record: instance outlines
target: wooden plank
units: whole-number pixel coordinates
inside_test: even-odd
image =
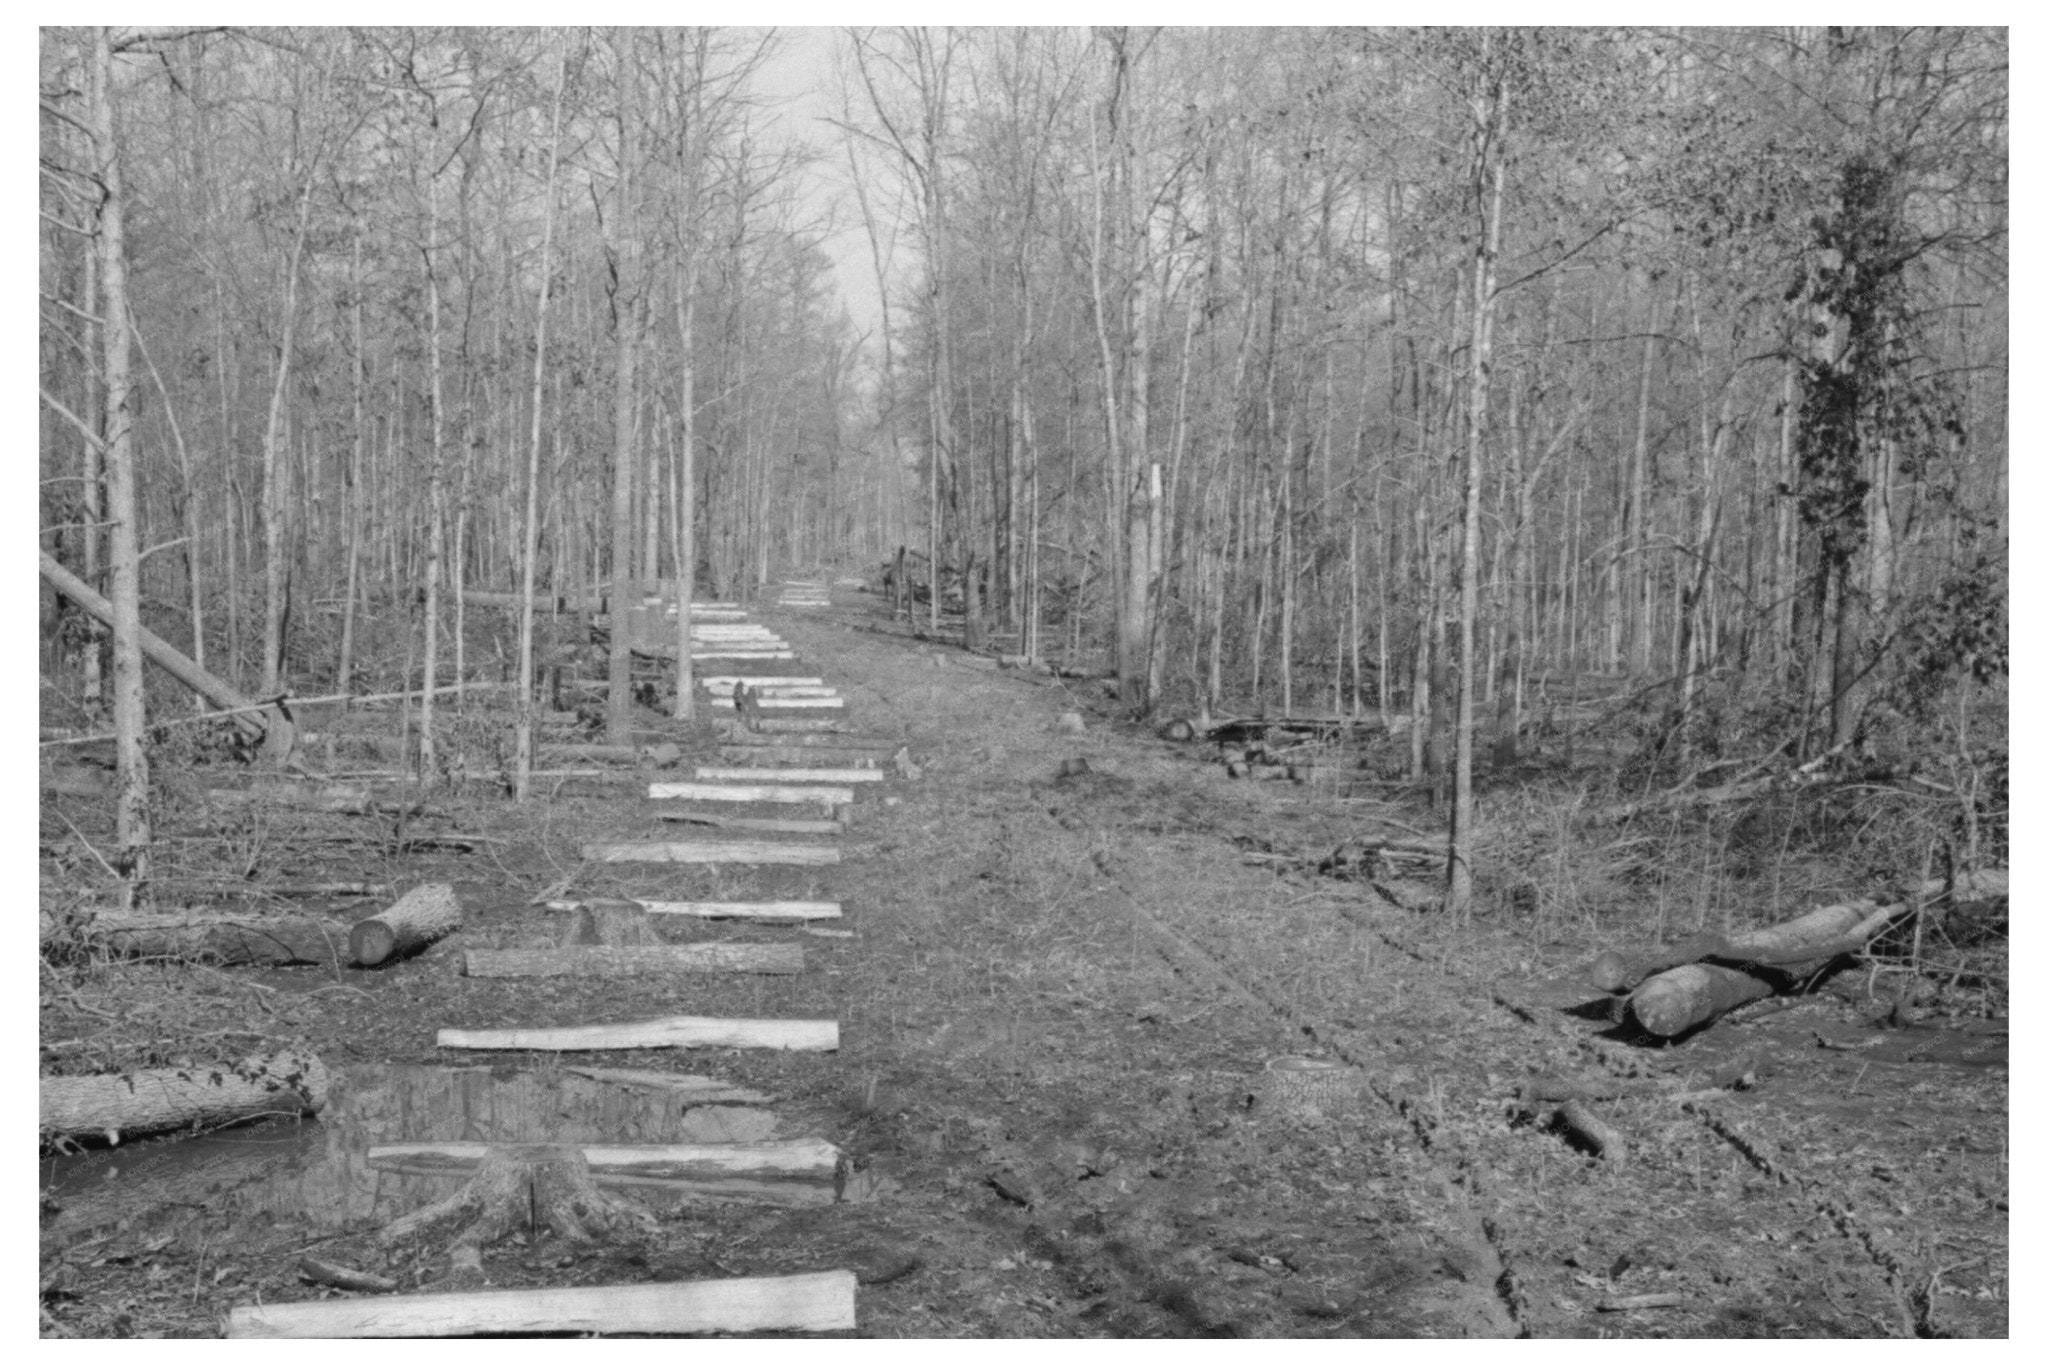
[[[540,978],[570,976],[639,976],[690,973],[738,973],[793,974],[803,971],[803,957],[800,945],[781,943],[703,943],[693,944],[628,947],[581,945],[539,949],[467,949],[463,956],[464,975],[474,978]]]
[[[237,1306],[230,1312],[226,1334],[232,1338],[450,1337],[480,1334],[579,1333],[670,1335],[704,1333],[852,1331],[855,1327],[855,1274],[850,1270],[836,1270],[789,1276],[605,1286],[518,1289]]]
[[[677,799],[733,802],[849,804],[855,799],[851,786],[783,785],[729,785],[710,780],[696,782],[658,782],[648,785],[649,799]],[[699,769],[700,778],[707,773],[738,773],[743,778],[757,777],[759,773],[747,770]]]
[[[564,1065],[560,1070],[602,1083],[635,1089],[650,1090],[677,1097],[692,1103],[708,1105],[764,1105],[770,1103],[772,1097],[764,1093],[736,1086],[718,1077],[630,1068],[577,1067]]]
[[[752,705],[764,710],[837,710],[846,708],[845,698],[835,695],[807,696],[791,696],[764,689],[752,698]],[[713,696],[712,704],[717,707],[731,709],[736,707],[736,701],[728,696]]]
[[[888,758],[887,754],[871,750],[828,748],[782,749],[737,745],[721,745],[717,756],[724,761],[752,765],[746,770],[765,778],[778,776],[785,766],[808,764],[822,760],[835,760],[861,769],[876,768]]]
[[[732,863],[763,865],[820,866],[840,863],[840,849],[829,846],[740,841],[586,843],[580,852],[586,861],[705,864]]]
[[[794,922],[841,918],[843,913],[839,902],[801,901],[748,902],[730,901],[659,901],[637,900],[638,904],[649,914],[670,914],[712,919],[735,919],[764,922]],[[576,910],[583,902],[576,900],[555,900],[545,903],[549,910]]]
[[[774,775],[779,782],[871,783],[885,781],[888,774],[878,768],[778,768]],[[707,767],[701,766],[695,769],[695,777],[701,782],[722,781],[744,781],[760,776],[759,772],[743,768]],[[850,795],[843,801],[835,801],[836,805],[852,799]]]
[[[675,1016],[645,1021],[580,1026],[496,1029],[440,1029],[436,1036],[436,1046],[450,1049],[576,1051],[666,1047],[689,1048],[761,1048],[777,1050],[836,1051],[839,1045],[837,1020],[726,1019],[690,1016]]]
[[[750,687],[765,686],[824,686],[822,677],[732,674],[699,676],[696,682],[708,690],[729,692],[735,684],[743,683]]]
[[[692,658],[698,661],[721,660],[758,661],[773,660],[794,660],[798,657],[794,650],[786,649],[743,650],[739,649],[692,649]]]

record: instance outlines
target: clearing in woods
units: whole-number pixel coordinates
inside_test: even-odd
[[[875,601],[840,591],[831,611],[757,611],[848,703],[855,729],[909,746],[909,769],[856,789],[851,807],[763,807],[764,818],[850,813],[833,866],[585,862],[586,844],[686,838],[646,786],[722,763],[718,711],[694,728],[640,714],[684,753],[667,771],[621,781],[560,778],[529,806],[439,790],[421,812],[381,815],[179,804],[195,773],[163,773],[167,857],[276,883],[454,884],[462,931],[380,970],[90,960],[44,978],[43,1071],[80,1073],[311,1048],[337,1077],[324,1122],[267,1122],[205,1143],[139,1140],[44,1162],[43,1328],[45,1335],[213,1334],[231,1306],[332,1297],[303,1276],[309,1254],[385,1277],[402,1291],[604,1285],[854,1269],[860,1336],[2002,1337],[2008,1322],[2008,1100],[2002,962],[1941,981],[1860,960],[1805,997],[1765,999],[1673,1043],[1630,1039],[1583,973],[1601,949],[1760,926],[1867,891],[1850,880],[1747,884],[1745,904],[1704,898],[1703,851],[1671,821],[1588,836],[1574,824],[1572,778],[1535,772],[1482,795],[1481,913],[1456,923],[1428,909],[1439,873],[1402,856],[1330,857],[1371,843],[1426,847],[1443,823],[1409,788],[1232,780],[1211,744],[1170,742],[1116,720],[1099,684],[1062,682],[902,635]],[[590,1241],[519,1232],[451,1261],[436,1242],[379,1244],[367,1235],[392,1215],[359,1161],[366,1145],[418,1138],[459,1110],[452,1137],[538,1141],[585,1117],[627,1140],[825,1138],[847,1156],[834,1187],[685,1203]],[[652,915],[660,944],[801,943],[802,971],[504,978],[462,973],[467,951],[552,946],[569,899],[794,905],[779,923]],[[838,1051],[449,1052],[437,1030],[618,1024],[669,1015],[837,1021]],[[44,796],[45,889],[86,885],[92,801]],[[727,1089],[719,1106],[618,1099],[605,1068],[705,1074]],[[390,901],[293,900],[341,927]],[[454,1185],[406,1175],[419,1205]]]

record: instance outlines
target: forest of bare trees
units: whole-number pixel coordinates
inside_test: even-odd
[[[614,584],[667,580],[742,599],[792,565],[863,570],[908,543],[956,574],[968,644],[1108,668],[1131,709],[1410,718],[1413,774],[1447,781],[1467,822],[1476,733],[1506,762],[1546,705],[1595,675],[1657,690],[1652,749],[1675,768],[1729,754],[1815,756],[1929,721],[1949,682],[2005,670],[2007,45],[2003,29],[861,30],[836,37],[835,120],[802,142],[768,137],[758,77],[776,36],[695,29],[42,29],[39,331],[43,714],[61,724],[109,722],[139,792],[148,724],[193,710],[188,694],[142,672],[145,631],[250,705],[323,693],[534,677],[530,626],[511,659],[474,657],[463,594],[484,589],[582,601]],[[851,180],[835,211],[867,235],[885,292],[878,327],[859,332],[833,291],[825,167]],[[141,796],[123,805],[122,856],[147,862]],[[613,727],[625,728],[622,651],[613,651]]]

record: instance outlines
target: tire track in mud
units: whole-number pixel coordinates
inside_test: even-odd
[[[1484,1179],[1470,1155],[1439,1131],[1419,1102],[1392,1089],[1373,1076],[1367,1060],[1340,1042],[1340,1030],[1329,1021],[1309,1019],[1287,1002],[1270,995],[1201,944],[1168,926],[1146,908],[1126,883],[1126,874],[1107,851],[1095,850],[1090,861],[1114,887],[1133,921],[1145,930],[1149,946],[1183,979],[1207,978],[1282,1021],[1295,1034],[1327,1048],[1360,1072],[1374,1098],[1401,1121],[1427,1162],[1450,1222],[1484,1289],[1472,1296],[1474,1307],[1496,1337],[1527,1337],[1523,1302],[1497,1226],[1474,1210],[1487,1196]],[[1033,808],[1066,835],[1079,836],[1086,832],[1034,796]]]

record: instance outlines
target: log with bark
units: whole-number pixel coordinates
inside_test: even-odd
[[[315,813],[408,816],[420,813],[427,803],[417,792],[395,787],[377,787],[330,781],[268,781],[241,788],[209,788],[203,796],[214,805],[265,808],[280,807]]]
[[[358,966],[374,967],[414,953],[462,928],[462,909],[451,884],[435,882],[416,886],[381,914],[359,921],[349,930],[350,955]]]
[[[815,748],[867,752],[884,759],[906,748],[903,740],[851,732],[766,734],[753,731],[737,723],[726,723],[719,726],[720,742],[726,747],[745,747],[760,750]]]
[[[818,1137],[777,1141],[736,1143],[591,1145],[569,1148],[584,1158],[592,1183],[611,1187],[658,1186],[668,1193],[693,1198],[791,1204],[829,1204],[835,1202],[846,1177],[845,1157],[835,1145]],[[370,1169],[411,1176],[475,1176],[501,1148],[484,1142],[424,1142],[371,1146],[366,1157]]]
[[[1922,904],[1945,893],[1943,882],[1925,882],[1912,899],[1883,902],[1870,898],[1822,908],[1778,925],[1714,942],[1694,940],[1708,948],[1700,960],[1659,972],[1641,981],[1628,997],[1627,1012],[1646,1032],[1667,1038],[1692,1030],[1741,1005],[1806,984],[1844,956],[1863,951],[1874,938]],[[2004,873],[1991,873],[1958,878],[1957,895],[1983,895],[1987,886],[2004,886]],[[1617,965],[1604,954],[1595,969],[1603,979],[1625,980],[1636,970],[1629,960]]]
[[[42,1077],[39,1086],[39,1128],[44,1137],[104,1134],[116,1141],[122,1134],[158,1131],[194,1125],[219,1125],[260,1117],[317,1113],[326,1103],[329,1087],[328,1071],[317,1056],[305,1051],[288,1050],[231,1064],[153,1069],[106,1075]]]
[[[39,936],[45,946],[74,934],[80,945],[119,956],[162,957],[227,965],[280,965],[305,962],[336,967],[347,962],[347,927],[309,914],[228,913],[197,911],[158,913],[104,910],[85,914],[68,927],[45,913],[39,923]]]
[[[597,843],[582,845],[581,856],[588,862],[627,862],[812,866],[835,865],[842,860],[837,847],[738,841],[705,841],[701,842],[643,842]]]
[[[403,1337],[579,1333],[661,1335],[852,1331],[855,1327],[856,1276],[849,1270],[836,1270],[781,1277],[543,1289],[529,1288],[477,1292],[242,1306],[231,1311],[226,1331],[229,1337],[326,1338]]]
[[[646,1048],[755,1048],[804,1051],[836,1051],[839,1044],[837,1020],[726,1019],[689,1016],[675,1016],[645,1021],[552,1028],[470,1029],[441,1029],[436,1036],[436,1046],[455,1049],[496,1050],[591,1051]]]
[[[463,956],[464,975],[475,978],[530,978],[576,976],[640,976],[703,973],[794,974],[803,971],[803,950],[798,944],[706,943],[698,944],[631,947],[580,946],[539,949],[467,949]]]

